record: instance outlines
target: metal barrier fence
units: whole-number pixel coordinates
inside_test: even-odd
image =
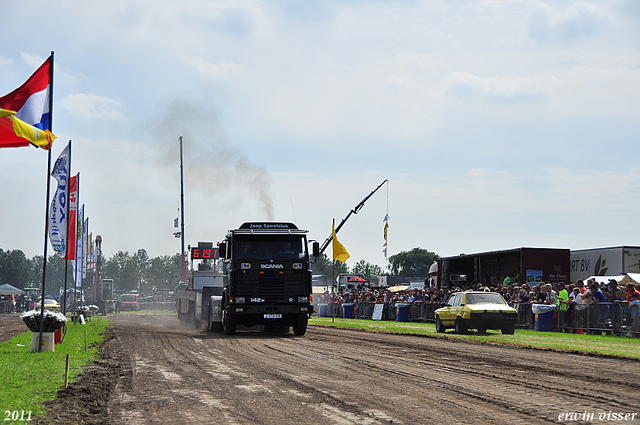
[[[601,334],[604,332],[608,334],[620,335],[625,334],[631,330],[632,319],[630,313],[625,311],[625,305],[620,305],[612,303],[599,303],[590,305],[586,308],[579,309],[575,306],[564,311],[558,310],[557,318],[555,328],[558,332],[565,331],[571,331],[575,332],[580,331],[592,334]]]
[[[409,305],[408,321],[423,322],[434,322],[435,318],[434,314],[435,310],[441,307],[441,304],[435,304],[429,303],[418,302],[414,303],[399,303]],[[367,302],[353,303],[353,312],[352,317],[356,319],[372,319],[374,308],[377,303]],[[397,313],[396,307],[396,303],[383,303],[383,309],[382,320],[395,321]],[[332,303],[325,303],[327,306],[327,317],[344,317],[344,304]],[[319,312],[319,303],[314,305],[314,311]]]
[[[612,303],[598,303],[579,308],[578,304],[568,305],[566,310],[553,310],[553,323],[551,330],[558,332],[568,332],[577,333],[625,335],[631,331],[632,320],[630,313],[625,311],[625,306]],[[406,303],[409,307],[408,321],[421,322],[434,322],[435,318],[434,313],[436,309],[440,308],[442,304],[434,303],[415,302],[417,303]],[[518,312],[516,327],[523,329],[535,329],[536,321],[536,316],[533,312],[531,304],[514,303],[513,306]],[[352,319],[372,319],[375,303],[367,302],[348,304],[352,308]],[[396,303],[383,303],[382,320],[395,321],[397,316],[397,310]],[[344,304],[328,303],[326,313],[327,317],[344,317]],[[319,304],[314,304],[315,313],[319,313]],[[633,336],[640,337],[640,334],[633,333]]]

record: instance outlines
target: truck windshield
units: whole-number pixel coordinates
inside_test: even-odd
[[[307,255],[305,240],[304,236],[292,235],[237,235],[233,243],[233,254],[235,259],[305,259]]]
[[[123,295],[122,300],[124,302],[137,302],[138,298],[138,296],[136,295]]]

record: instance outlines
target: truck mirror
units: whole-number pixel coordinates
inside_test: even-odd
[[[319,257],[320,253],[319,244],[317,241],[314,241],[312,245],[312,255],[315,257]]]
[[[227,257],[226,252],[226,244],[225,242],[221,242],[218,247],[219,251],[219,257],[223,259],[224,259]]]

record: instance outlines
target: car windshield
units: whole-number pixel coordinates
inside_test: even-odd
[[[470,305],[471,304],[490,304],[488,303],[495,304],[506,304],[502,296],[496,293],[470,293],[466,295],[466,304]]]
[[[56,301],[52,299],[45,299],[45,302],[44,300],[45,305],[53,305],[57,304],[57,301]]]
[[[125,302],[136,302],[138,298],[138,296],[136,295],[123,295],[122,301]]]

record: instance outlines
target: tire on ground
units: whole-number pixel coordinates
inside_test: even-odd
[[[306,332],[308,322],[308,318],[306,313],[304,314],[299,314],[296,318],[293,326],[293,330],[295,335],[300,336],[304,335]]]
[[[515,325],[511,324],[512,325],[508,325],[502,328],[502,334],[514,334],[515,330]]]
[[[227,335],[234,335],[236,331],[236,318],[235,316],[224,313],[222,322],[223,332]]]

